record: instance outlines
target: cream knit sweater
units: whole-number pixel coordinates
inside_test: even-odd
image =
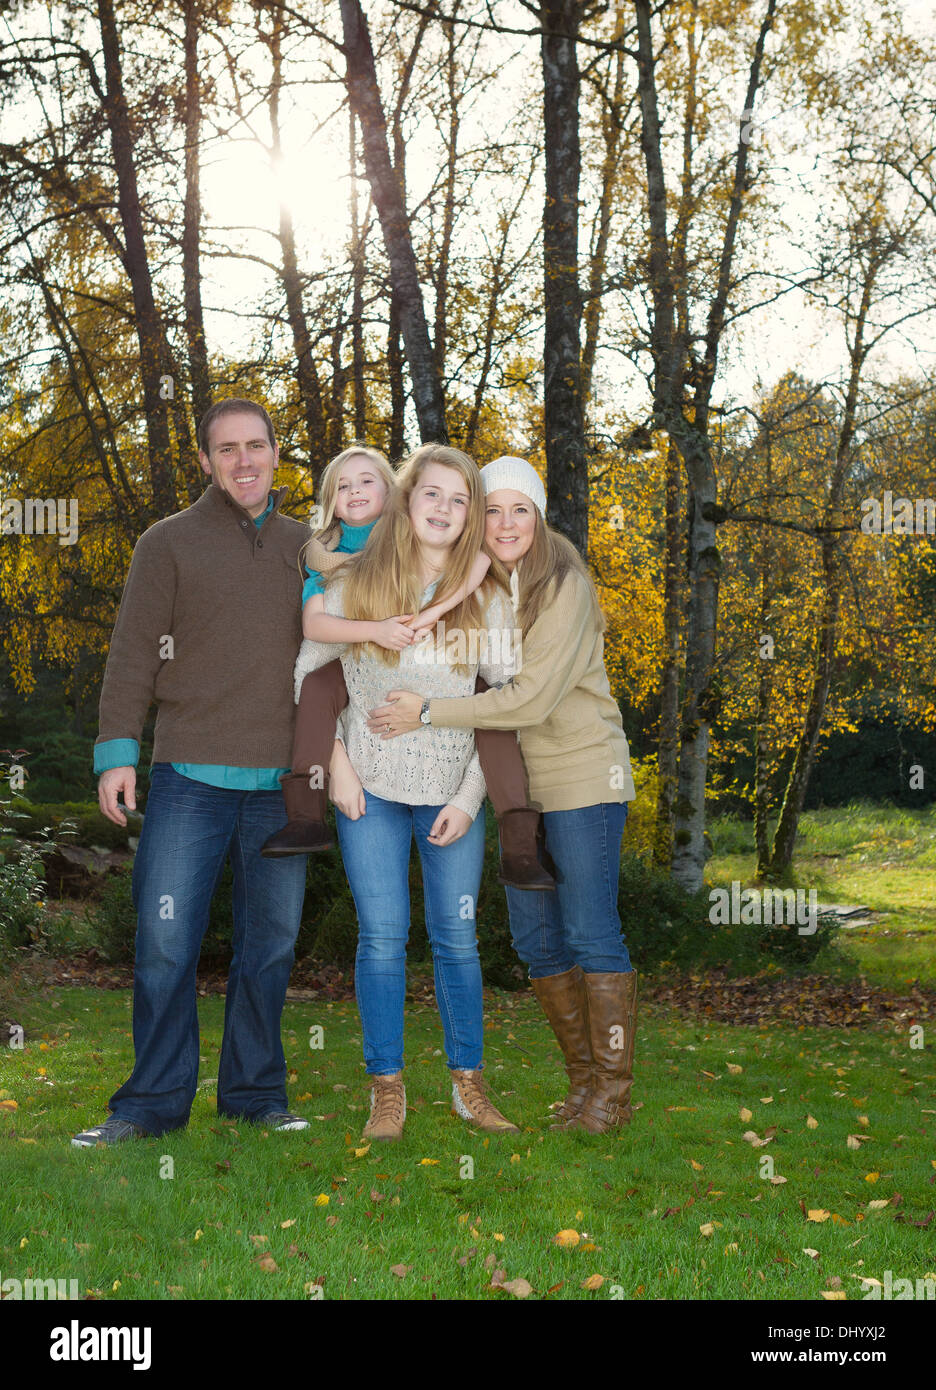
[[[337,658],[341,658],[349,699],[339,734],[365,790],[385,799],[411,805],[454,805],[474,819],[487,793],[470,725],[464,729],[428,727],[385,741],[366,727],[369,711],[383,702],[391,688],[420,690],[425,696],[464,697],[472,694],[478,673],[493,687],[511,679],[516,667],[506,658],[511,654],[502,641],[487,644],[491,659],[477,661],[463,674],[442,660],[426,660],[428,643],[400,651],[398,667],[391,666],[367,652],[356,662],[348,644],[326,644],[304,639],[295,666],[295,698],[298,702],[303,676]],[[513,609],[501,590],[495,588],[481,617],[486,628],[511,632],[514,627]],[[326,587],[325,612],[343,618],[343,579]]]

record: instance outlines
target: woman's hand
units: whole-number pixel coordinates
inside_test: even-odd
[[[371,731],[385,739],[414,731],[423,727],[420,717],[423,701],[422,695],[408,691],[397,690],[389,692],[385,703],[370,711],[368,726]]]
[[[333,803],[348,819],[355,820],[366,814],[366,802],[362,784],[349,759],[345,747],[340,741],[335,740],[329,771],[329,798]]]
[[[463,810],[451,805],[445,805],[439,813],[427,838],[429,842],[437,846],[442,847],[449,845],[466,834],[472,824],[472,820]]]
[[[402,615],[398,617],[392,617],[385,620],[374,622],[374,641],[382,647],[388,650],[401,650],[410,645],[417,639],[415,631],[408,624],[413,615]]]

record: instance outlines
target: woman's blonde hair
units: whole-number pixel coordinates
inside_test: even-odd
[[[544,522],[539,512],[531,502],[534,518],[533,540],[519,567],[519,606],[515,617],[524,637],[547,603],[556,597],[570,571],[580,575],[588,585],[597,632],[605,632],[606,622],[590,572],[580,554],[567,538]],[[510,592],[510,574],[485,543],[485,552],[491,556],[492,564],[488,575]]]
[[[345,582],[343,598],[344,617],[353,620],[376,620],[419,611],[423,589],[418,542],[409,517],[410,500],[428,466],[434,463],[456,470],[465,482],[469,500],[464,529],[448,553],[432,602],[439,602],[465,585],[482,544],[484,528],[484,497],[478,467],[468,455],[450,446],[427,442],[416,449],[401,465],[383,513],[375,525],[365,549],[340,568]],[[446,636],[455,631],[481,627],[481,605],[475,591],[446,615]],[[353,644],[356,659],[367,649],[389,666],[399,664],[399,653],[371,643]]]
[[[298,557],[299,567],[302,572],[306,553],[311,540],[317,540],[328,547],[330,542],[340,535],[340,518],[336,517],[335,512],[342,469],[351,458],[358,456],[366,457],[387,486],[388,499],[396,486],[396,478],[389,462],[381,451],[360,443],[354,443],[331,460],[323,471],[318,488],[318,506],[321,512],[321,525],[303,546]]]

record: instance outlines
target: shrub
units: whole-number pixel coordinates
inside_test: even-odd
[[[44,828],[58,829],[67,824],[74,832],[72,842],[83,847],[99,846],[109,849],[127,849],[129,838],[139,834],[139,822],[130,817],[127,828],[118,826],[104,816],[96,802],[34,803],[23,797],[13,799],[13,812],[21,822],[17,835],[31,838],[42,834]]]
[[[20,813],[7,802],[0,802],[0,955],[8,960],[15,950],[41,942],[42,905],[46,892],[43,865],[43,854],[72,832],[69,821],[63,820],[54,830],[45,824],[39,828],[37,840],[17,842],[18,827],[11,822],[22,818]]]
[[[133,959],[136,928],[136,915],[131,895],[132,866],[125,866],[107,875],[93,904],[89,906],[86,917],[90,942],[105,960],[112,963],[125,963]]]

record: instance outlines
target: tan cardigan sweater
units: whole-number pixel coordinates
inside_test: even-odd
[[[529,779],[531,801],[545,811],[571,810],[604,802],[625,802],[635,799],[628,745],[617,704],[612,697],[603,658],[603,637],[594,620],[587,581],[573,570],[523,638],[521,668],[510,684],[467,698],[432,698],[429,704],[432,726],[517,729]]]

